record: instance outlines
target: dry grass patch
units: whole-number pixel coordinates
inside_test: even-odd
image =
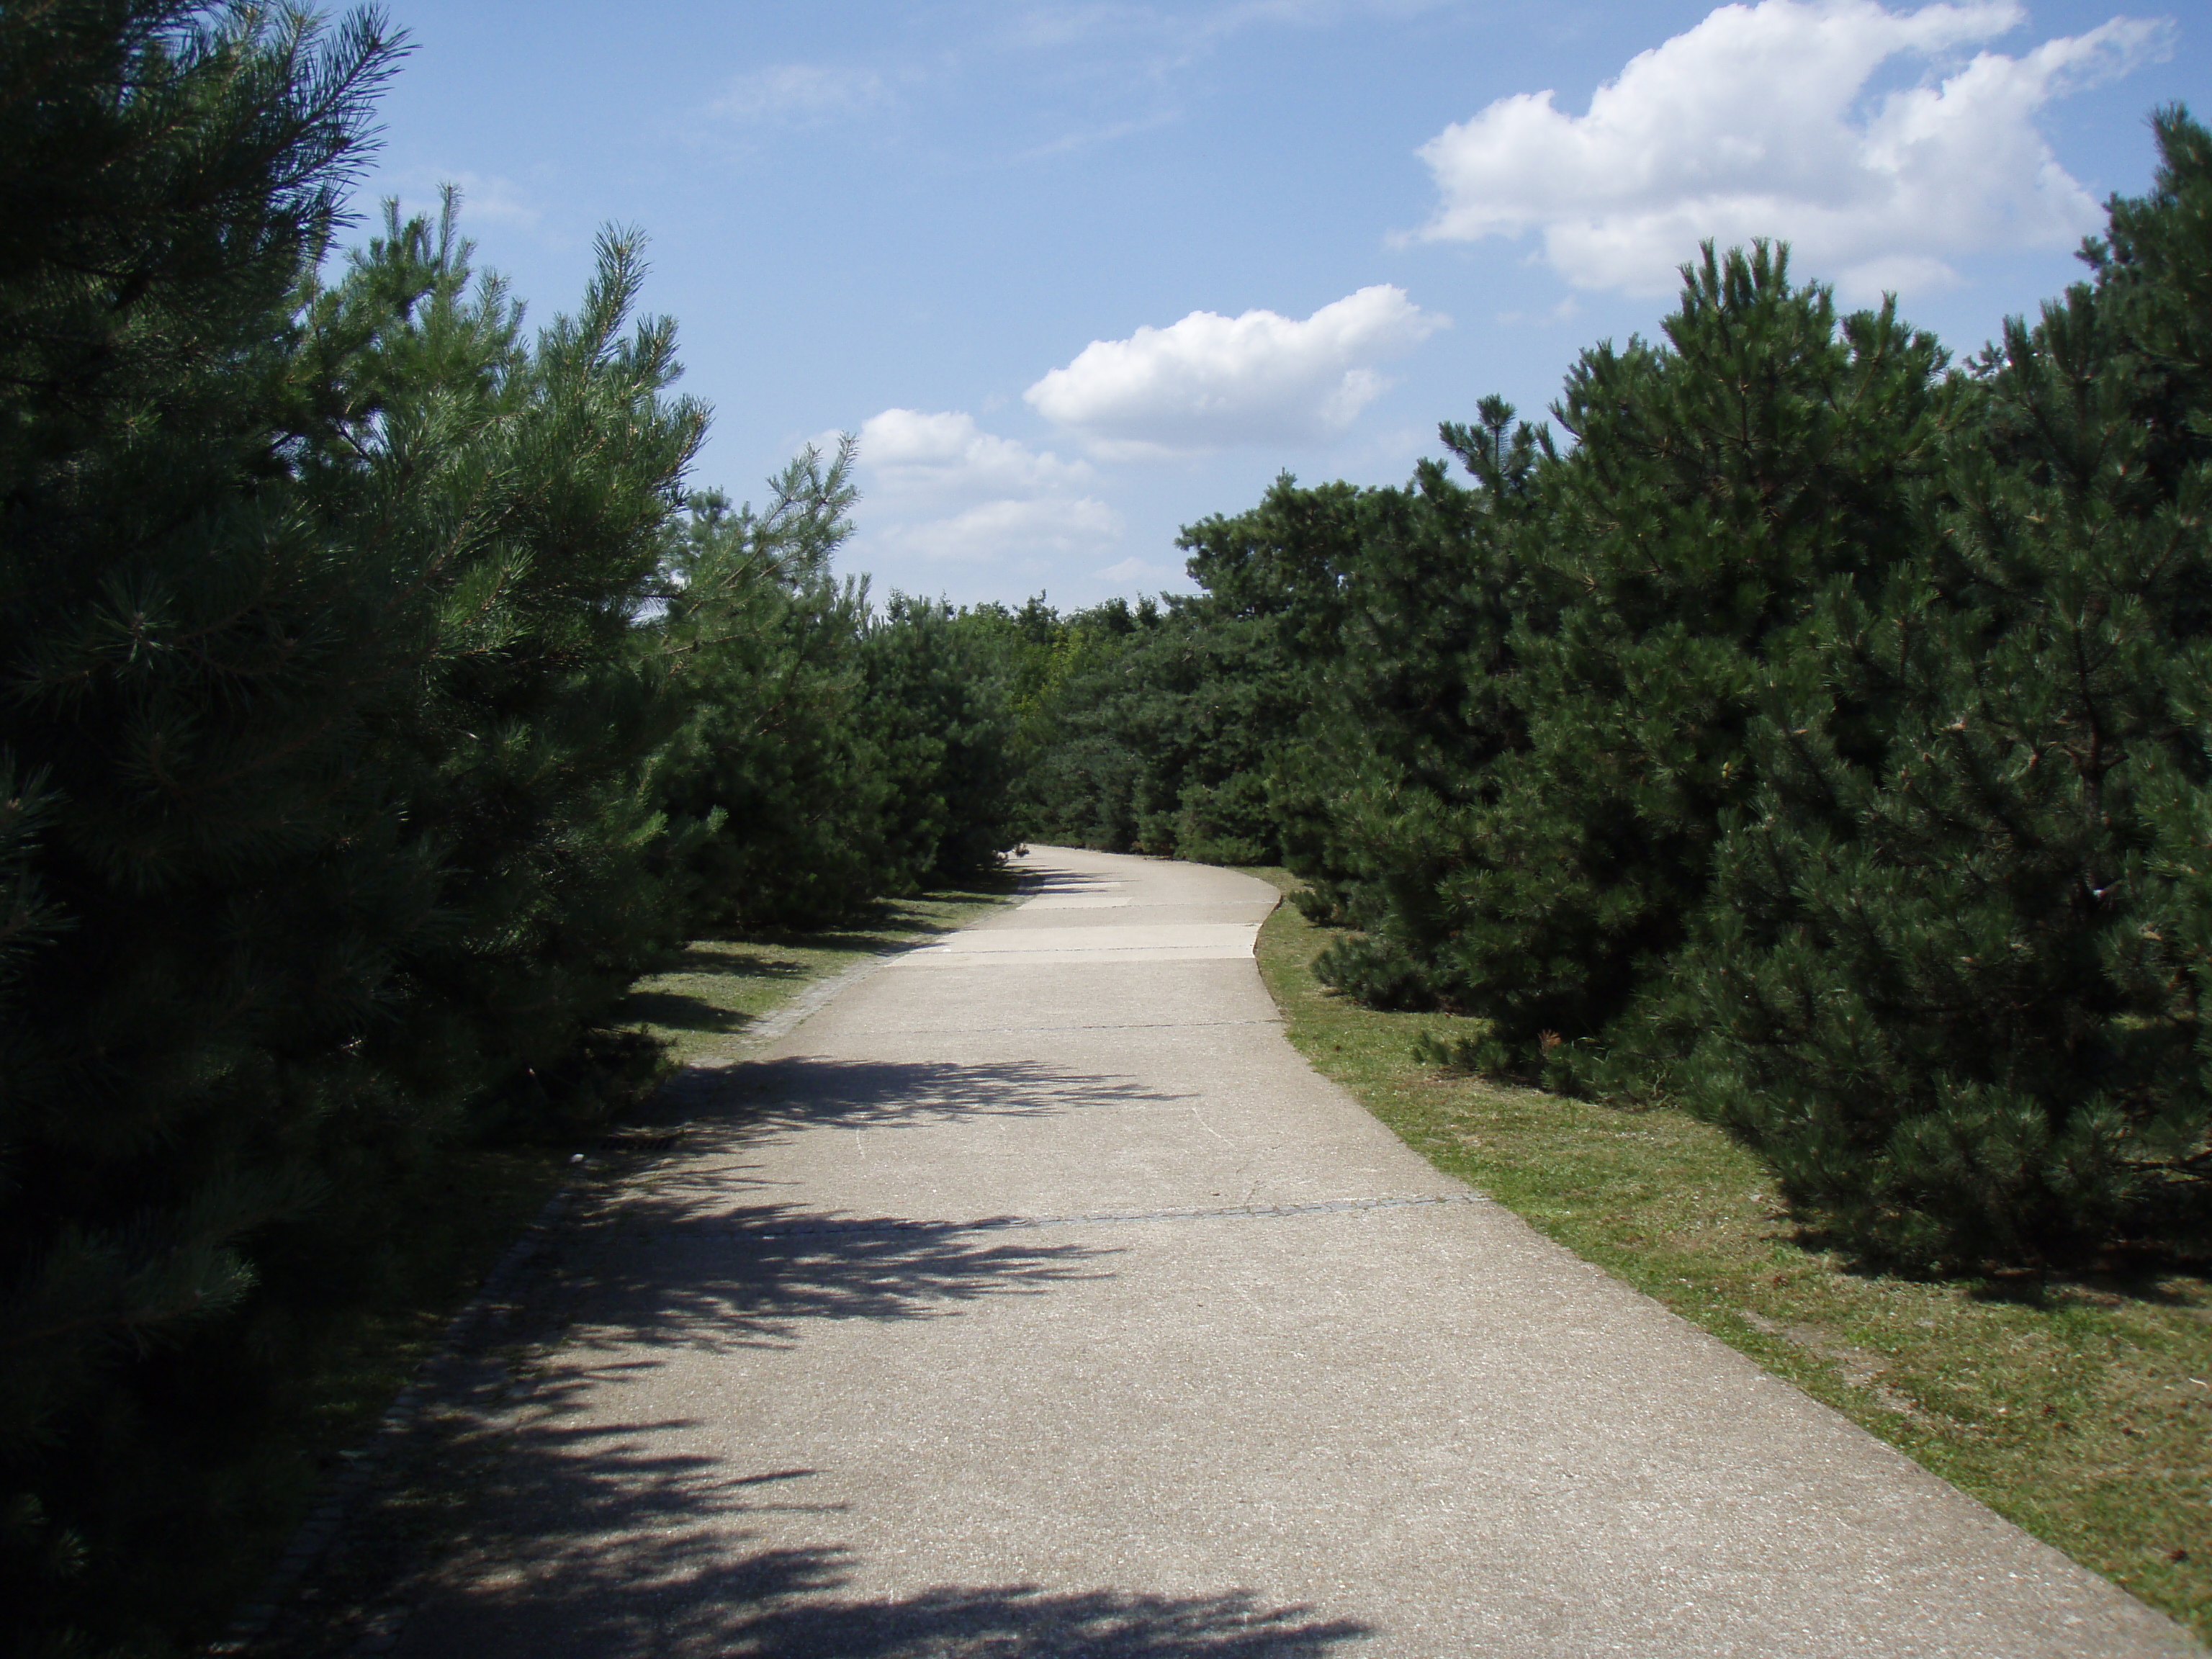
[[[2212,1640],[2212,1281],[2154,1265],[2093,1278],[1921,1281],[1858,1272],[1792,1221],[1762,1163],[1712,1127],[1677,1111],[1627,1112],[1443,1073],[1411,1059],[1416,1035],[1467,1036],[1476,1023],[1443,1015],[1376,1013],[1323,989],[1309,968],[1328,936],[1285,904],[1261,933],[1259,962],[1296,1046],[1433,1164],[1503,1202],[1547,1234],[1802,1388],[2033,1533]]]

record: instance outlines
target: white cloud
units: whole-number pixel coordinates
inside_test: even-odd
[[[1085,498],[988,501],[948,517],[886,525],[876,538],[885,549],[938,562],[1030,565],[1040,560],[1060,561],[1097,556],[1117,544],[1124,527],[1120,515],[1101,501]]]
[[[1116,143],[1126,138],[1176,125],[1183,118],[1180,110],[1167,109],[1097,127],[1074,130],[1023,152],[1018,160],[1031,161],[1076,153]]]
[[[1547,310],[1534,313],[1515,310],[1501,312],[1496,317],[1499,324],[1510,326],[1521,325],[1552,326],[1571,322],[1580,316],[1583,308],[1575,296],[1570,295]]]
[[[1266,27],[1318,29],[1364,14],[1409,18],[1450,3],[1452,0],[1236,0],[1222,5],[1161,7],[1078,1],[1074,3],[1025,6],[1013,27],[1001,35],[1007,44],[1033,49],[1054,49],[1090,45],[1119,37],[1151,40],[1170,53],[1167,64],[1177,67],[1251,30]]]
[[[1155,564],[1139,557],[1131,556],[1109,567],[1091,572],[1093,577],[1120,584],[1162,583],[1182,579],[1186,573],[1180,567]]]
[[[1094,481],[1093,468],[982,430],[965,411],[927,412],[894,407],[869,418],[860,428],[859,457],[866,486],[860,520],[864,538],[887,552],[930,560],[1027,566],[1040,559],[1097,558],[1114,548],[1123,531],[1121,515],[1085,490]]]
[[[1449,319],[1419,308],[1395,285],[1366,287],[1299,321],[1262,309],[1233,318],[1196,311],[1166,328],[1140,327],[1129,339],[1091,342],[1068,366],[1054,369],[1026,390],[1025,399],[1048,419],[1083,436],[1102,455],[1127,458],[1208,450],[1237,443],[1316,441],[1340,434],[1388,384],[1372,365],[1410,350]]]
[[[504,176],[482,174],[468,169],[412,168],[393,180],[404,213],[421,213],[436,218],[441,191],[449,184],[459,195],[462,231],[489,223],[535,231],[545,217],[543,207],[526,187]]]
[[[1799,271],[1836,279],[1847,293],[1940,286],[1957,280],[1954,258],[1984,251],[2068,246],[2102,222],[2095,201],[2059,164],[2034,120],[2051,100],[2121,74],[2169,49],[2171,21],[2118,17],[2081,35],[2053,39],[2021,57],[1961,51],[2004,34],[2027,21],[2023,8],[2007,0],[1891,11],[1873,0],[1766,0],[1717,9],[1692,29],[1634,58],[1578,117],[1555,108],[1553,91],[1509,95],[1438,135],[1417,152],[1435,173],[1441,201],[1422,239],[1462,240],[1541,231],[1544,258],[1576,287],[1664,293],[1704,237],[1731,246],[1760,235],[1790,240]],[[1868,83],[1893,62],[1920,68],[1918,84],[1870,96]]]
[[[873,70],[848,67],[794,64],[769,67],[736,77],[727,92],[710,106],[714,114],[747,124],[811,126],[865,112],[887,101],[887,91],[880,76]]]
[[[860,455],[886,487],[897,490],[991,490],[1024,493],[1058,489],[1090,480],[1093,471],[1085,461],[1063,462],[1051,452],[1035,453],[1018,441],[981,431],[972,416],[963,412],[928,413],[893,407],[867,419],[860,433]]]

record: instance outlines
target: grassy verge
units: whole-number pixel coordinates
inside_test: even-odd
[[[1542,1231],[1802,1388],[2021,1525],[2212,1640],[2212,1281],[2154,1269],[2087,1278],[1918,1281],[1863,1273],[1802,1235],[1759,1159],[1707,1124],[1672,1110],[1626,1112],[1440,1072],[1411,1060],[1416,1033],[1466,1036],[1474,1023],[1443,1015],[1376,1013],[1325,990],[1309,969],[1328,936],[1285,904],[1261,931],[1259,963],[1297,1048],[1431,1163],[1505,1204]],[[1279,871],[1256,871],[1286,889],[1296,884]]]
[[[259,1586],[323,1484],[436,1347],[444,1328],[571,1172],[572,1145],[460,1148],[395,1200],[407,1212],[372,1297],[339,1322],[270,1411],[250,1464],[232,1471],[233,1488],[252,1496],[235,1506],[211,1559],[206,1547],[192,1551],[191,1583],[167,1602],[204,1636],[220,1627]],[[1000,901],[998,891],[976,889],[884,902],[861,924],[832,932],[737,935],[698,940],[675,953],[662,972],[638,983],[623,1012],[669,1045],[670,1060],[678,1066],[744,1045],[747,1028],[813,984],[878,954],[952,930]]]
[[[640,981],[628,1004],[627,1014],[669,1044],[672,1061],[686,1065],[744,1041],[747,1028],[813,983],[885,951],[956,928],[1000,902],[1000,893],[977,889],[939,891],[917,899],[884,902],[865,923],[842,930],[800,933],[748,933],[696,940],[676,954],[660,974]]]

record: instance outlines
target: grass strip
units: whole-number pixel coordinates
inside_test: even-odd
[[[1434,1165],[1504,1204],[1541,1231],[1796,1385],[2036,1535],[2212,1640],[2212,1281],[2152,1266],[2075,1277],[2029,1275],[1926,1281],[1860,1271],[1796,1224],[1759,1158],[1713,1127],[1678,1110],[1621,1110],[1442,1071],[1411,1058],[1417,1034],[1468,1036],[1479,1023],[1447,1015],[1376,1012],[1325,989],[1310,966],[1331,936],[1285,903],[1261,931],[1258,961],[1295,1047]],[[1288,891],[1298,884],[1281,870],[1257,873]]]
[[[940,890],[920,898],[883,902],[866,923],[843,929],[807,933],[750,933],[695,940],[673,956],[660,973],[637,982],[624,1012],[669,1045],[670,1060],[679,1066],[716,1056],[744,1043],[748,1029],[809,987],[872,957],[955,931],[1004,900],[1000,890],[979,888]]]

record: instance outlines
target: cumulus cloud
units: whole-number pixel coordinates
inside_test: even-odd
[[[948,517],[889,524],[879,530],[878,540],[885,548],[934,561],[1030,568],[1042,560],[1058,564],[1069,560],[1095,557],[1117,543],[1124,530],[1121,517],[1103,501],[1085,496],[1073,499],[999,500],[983,502]]]
[[[970,414],[952,411],[929,413],[893,407],[866,421],[860,434],[861,457],[889,488],[899,490],[948,489],[1024,492],[1060,489],[1090,480],[1093,471],[1085,461],[1064,462],[1050,451],[1038,453],[1015,441],[981,431]]]
[[[1238,443],[1315,441],[1340,434],[1388,384],[1373,365],[1412,349],[1449,319],[1416,307],[1395,286],[1375,284],[1297,320],[1261,309],[1231,318],[1200,310],[1165,328],[1141,327],[1128,339],[1091,343],[1069,365],[1052,370],[1025,391],[1025,400],[1048,419],[1083,437],[1102,455],[1127,458],[1206,451]]]
[[[983,430],[965,411],[927,412],[894,407],[868,419],[860,428],[859,454],[871,508],[863,510],[863,534],[884,550],[937,561],[1026,566],[1039,559],[1096,558],[1115,545],[1123,531],[1122,520],[1109,506],[1085,491],[1095,480],[1091,467]]]
[[[2095,201],[2060,165],[2034,123],[2045,105],[2081,88],[2118,76],[2170,49],[2171,21],[2118,17],[2082,34],[2053,39],[2018,58],[1975,48],[2022,25],[2027,13],[2011,0],[1890,10],[1872,0],[1768,0],[1717,9],[1692,29],[1634,58],[1578,117],[1555,107],[1552,91],[1503,97],[1420,148],[1441,197],[1422,239],[1459,240],[1540,232],[1545,259],[1577,287],[1664,293],[1702,238],[1735,245],[1762,235],[1791,241],[1799,270],[1835,278],[1847,292],[1941,286],[1958,279],[1954,259],[1984,251],[2066,247],[2102,222]],[[1874,94],[1869,86],[1884,70],[1920,72],[1917,83]]]
[[[533,231],[539,229],[545,217],[542,202],[526,186],[504,176],[483,174],[467,169],[412,168],[393,180],[404,213],[423,213],[436,217],[441,190],[450,186],[459,194],[464,229],[491,223]]]
[[[1182,579],[1186,573],[1178,566],[1155,563],[1132,556],[1104,568],[1090,573],[1093,577],[1121,584],[1164,584]]]

